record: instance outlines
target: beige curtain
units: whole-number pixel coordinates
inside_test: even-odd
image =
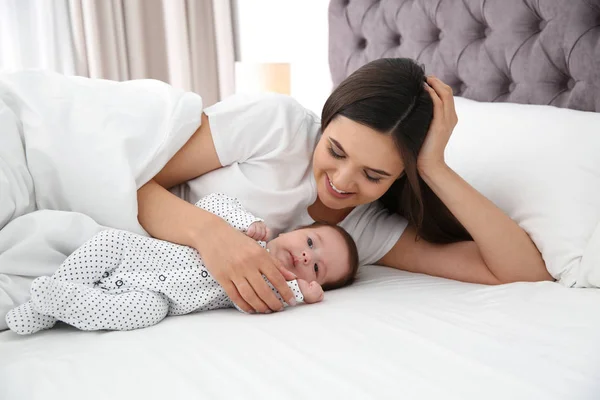
[[[213,104],[234,91],[234,41],[231,4],[229,0],[69,0],[69,10],[76,63],[76,74],[89,77],[119,80],[150,78],[162,80],[182,89],[193,91],[201,95],[206,106]]]

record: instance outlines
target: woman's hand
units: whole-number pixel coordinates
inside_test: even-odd
[[[265,281],[262,275],[264,275],[278,291],[287,304],[292,305],[296,304],[295,298],[286,281],[296,279],[295,275],[283,267],[281,263],[251,238],[222,221],[222,223],[212,223],[210,232],[198,238],[198,247],[194,246],[200,253],[207,268],[216,281],[222,286],[230,299],[242,309],[249,313],[257,312],[264,313],[283,310],[283,305]]]
[[[455,109],[453,93],[451,88],[436,77],[430,76],[427,80],[425,87],[432,99],[434,107],[433,119],[417,160],[417,166],[420,173],[430,168],[445,166],[444,151],[454,128],[458,122],[458,118]]]

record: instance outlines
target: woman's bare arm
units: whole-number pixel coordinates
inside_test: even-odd
[[[501,282],[552,280],[539,251],[526,232],[515,222],[489,200],[472,187],[450,168],[444,165],[437,168],[431,168],[420,173],[424,180],[463,225],[471,235],[477,247],[477,251],[490,272]]]
[[[211,274],[224,289],[232,301],[247,312],[265,312],[283,310],[283,305],[263,279],[263,273],[289,304],[295,304],[294,297],[282,274],[286,272],[277,260],[266,252],[252,239],[237,231],[219,217],[179,198],[166,189],[222,167],[215,149],[207,116],[203,113],[201,126],[157,175],[138,190],[138,219],[146,231],[154,237],[175,243],[189,246],[198,250]],[[287,279],[295,278],[288,274]]]
[[[188,141],[173,157],[154,178],[138,190],[138,219],[146,231],[156,238],[188,246],[194,246],[197,241],[197,236],[203,236],[205,229],[210,230],[213,225],[219,223],[220,218],[209,212],[202,210],[170,193],[167,189],[222,167],[218,158],[212,139],[209,122],[207,117],[203,112],[201,125]]]
[[[403,233],[395,245],[377,264],[407,271],[451,279],[465,282],[487,284],[493,285],[503,283],[494,276],[483,260],[476,243],[472,241],[467,241],[449,244],[433,244],[422,239],[416,240],[416,231],[410,225]]]
[[[155,180],[151,180],[138,190],[138,219],[146,231],[151,235],[156,238],[178,244],[194,247],[198,244],[200,238],[224,221],[219,217],[192,204],[179,198],[158,184]]]
[[[530,281],[553,280],[546,267],[540,253],[525,231],[491,202],[472,187],[448,167],[442,167],[437,171],[433,171],[429,174],[422,174],[426,182],[469,232],[474,240],[449,244],[433,244],[421,239],[415,242],[416,232],[412,227],[407,228],[391,251],[380,260],[380,264],[401,269],[468,282],[488,284],[498,284],[519,281]]]
[[[201,117],[201,125],[188,141],[163,168],[154,178],[155,181],[165,188],[169,189],[174,186],[183,183],[217,169],[222,167],[217,155],[213,140],[208,117],[203,113]]]

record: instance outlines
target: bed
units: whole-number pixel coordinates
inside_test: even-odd
[[[244,316],[232,309],[168,318],[152,328],[128,332],[81,332],[65,325],[26,338],[10,332],[0,332],[0,399],[101,399],[274,398],[297,399],[315,398],[496,399],[599,399],[600,395],[600,290],[563,282],[521,283],[497,286],[469,284],[375,266],[362,267],[354,286],[328,293],[321,304],[296,307],[274,315]],[[508,115],[559,115],[563,119],[580,118],[583,128],[597,120],[600,109],[600,1],[590,0],[387,0],[335,0],[330,2],[330,68],[335,85],[364,63],[380,57],[413,57],[454,88],[460,118],[478,107],[492,107],[499,125]],[[468,165],[460,160],[481,154],[475,147],[467,157],[450,157],[460,170],[485,190],[486,176],[469,175]],[[454,148],[458,148],[468,125],[482,122],[475,120],[462,122]],[[593,231],[582,260],[594,259]],[[551,254],[554,243],[540,238],[544,254]],[[503,207],[511,208],[511,202],[500,195]],[[491,128],[486,141],[498,136]]]

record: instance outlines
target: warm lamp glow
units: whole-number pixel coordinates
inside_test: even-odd
[[[236,62],[235,69],[236,93],[275,92],[290,95],[290,63],[262,63]]]

